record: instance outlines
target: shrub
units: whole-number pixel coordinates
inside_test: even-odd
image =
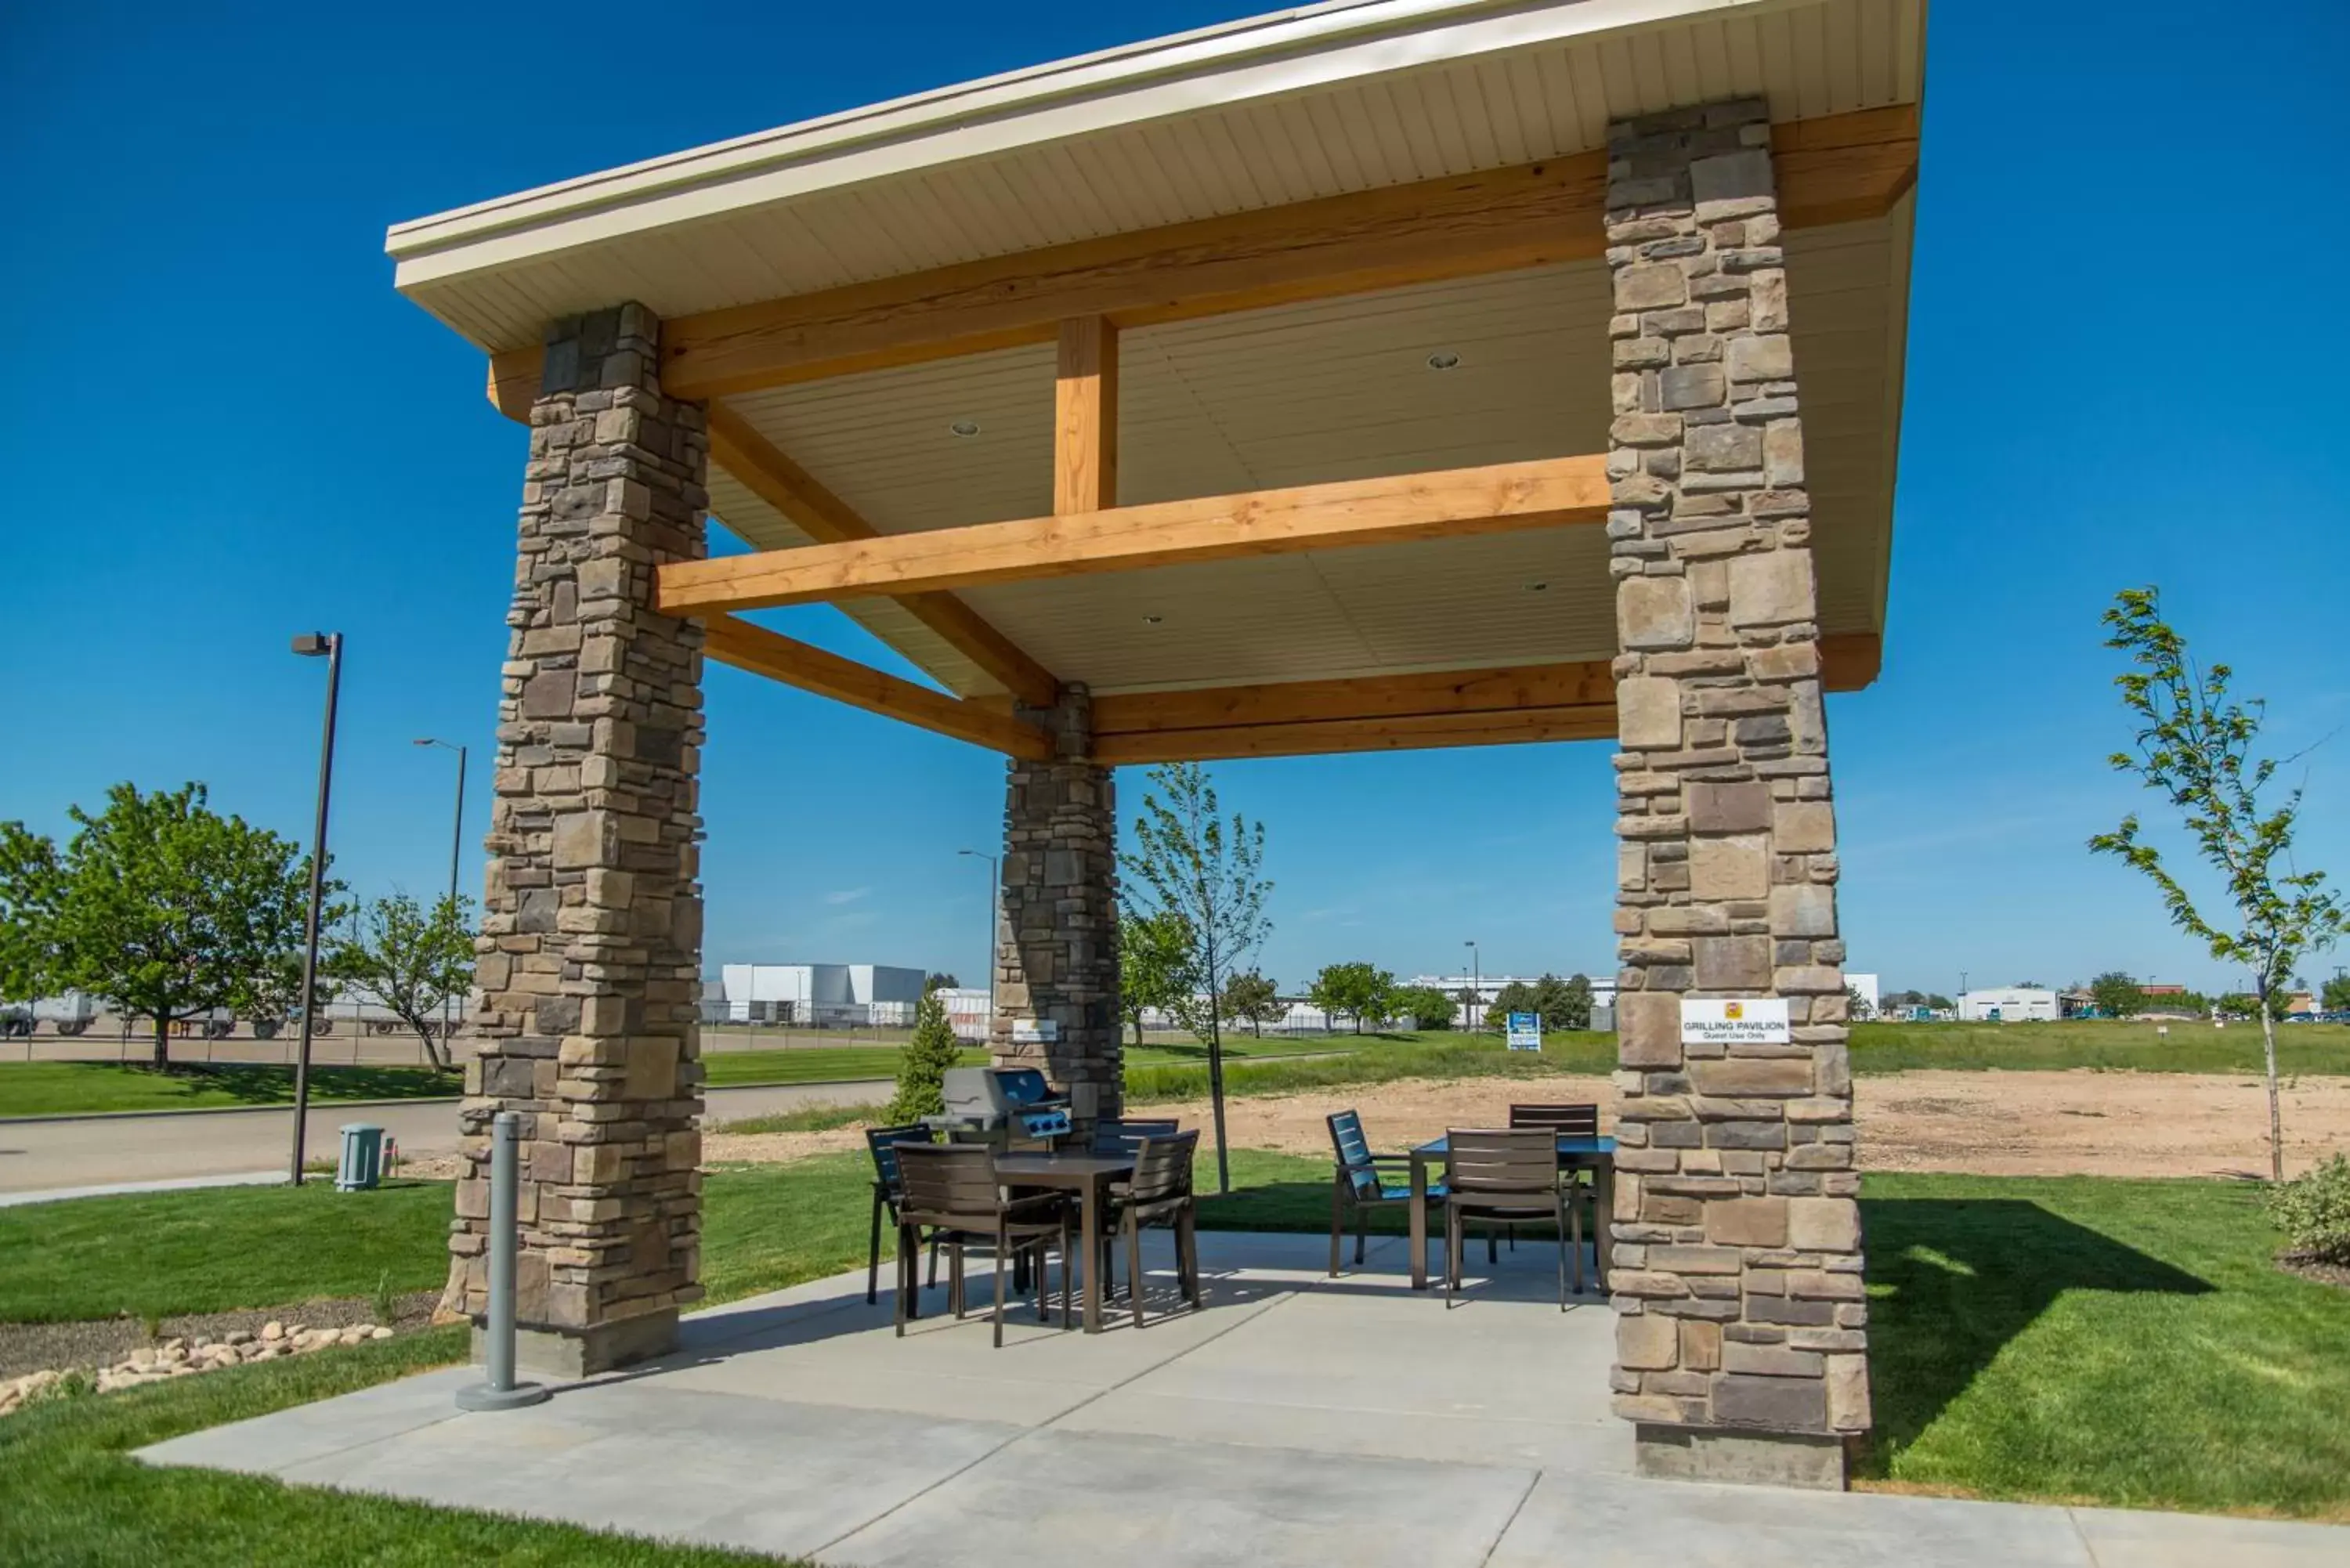
[[[2272,1189],[2266,1202],[2270,1218],[2286,1236],[2292,1254],[2303,1260],[2350,1265],[2350,1156],[2337,1153],[2327,1162]]]
[[[927,988],[918,1006],[912,1035],[902,1054],[896,1081],[896,1092],[889,1114],[891,1122],[905,1123],[943,1112],[942,1085],[944,1071],[957,1064],[960,1047],[948,1019],[943,1002],[934,991]]]

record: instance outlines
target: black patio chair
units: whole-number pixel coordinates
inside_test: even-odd
[[[1599,1131],[1599,1106],[1596,1104],[1568,1103],[1513,1103],[1509,1108],[1509,1127],[1513,1128],[1543,1127],[1550,1130],[1557,1137],[1597,1137]],[[1587,1188],[1571,1168],[1566,1179],[1570,1202],[1583,1201],[1592,1204],[1595,1232],[1596,1228],[1596,1186]],[[1516,1227],[1505,1225],[1499,1228],[1506,1234],[1512,1251],[1515,1251]],[[1492,1230],[1488,1228],[1489,1263],[1496,1260]]]
[[[1202,1305],[1196,1241],[1196,1203],[1192,1182],[1193,1163],[1200,1134],[1196,1131],[1145,1137],[1135,1145],[1135,1171],[1130,1182],[1112,1189],[1113,1227],[1124,1231],[1128,1260],[1128,1293],[1136,1328],[1144,1326],[1140,1231],[1151,1225],[1167,1225],[1174,1231],[1179,1290],[1194,1311]]]
[[[918,1263],[920,1235],[926,1226],[948,1251],[950,1307],[958,1319],[964,1314],[965,1253],[975,1247],[988,1251],[993,1258],[993,1344],[1001,1348],[1006,1277],[1017,1258],[1030,1258],[1036,1314],[1045,1322],[1047,1248],[1057,1244],[1062,1263],[1062,1327],[1071,1327],[1074,1282],[1067,1203],[1058,1192],[1008,1198],[995,1170],[993,1151],[983,1146],[903,1143],[896,1146],[902,1187],[899,1232],[900,1286],[910,1283]],[[903,1336],[911,1289],[901,1288],[897,1295],[896,1333]]]
[[[1562,1311],[1568,1307],[1568,1254],[1573,1251],[1575,1290],[1581,1290],[1581,1230],[1578,1210],[1570,1204],[1556,1158],[1556,1133],[1547,1127],[1513,1129],[1448,1129],[1446,1299],[1449,1310],[1459,1292],[1465,1225],[1472,1220],[1515,1224],[1547,1221],[1556,1225],[1559,1241],[1559,1296]]]
[[[1099,1157],[1131,1157],[1143,1138],[1171,1136],[1180,1129],[1177,1118],[1102,1118],[1094,1125],[1089,1151]],[[1100,1231],[1098,1265],[1105,1290],[1105,1302],[1116,1295],[1115,1243],[1115,1223],[1106,1223]],[[1107,1190],[1113,1206],[1127,1196],[1127,1183],[1114,1181]]]
[[[1350,1109],[1327,1116],[1336,1155],[1332,1199],[1330,1276],[1336,1277],[1340,1270],[1344,1220],[1351,1213],[1356,1220],[1356,1266],[1364,1263],[1368,1216],[1375,1209],[1409,1203],[1409,1154],[1380,1155],[1370,1152],[1358,1113]],[[1441,1181],[1430,1181],[1427,1196],[1431,1208],[1444,1202],[1447,1189]],[[1405,1173],[1399,1181],[1391,1172],[1399,1166]]]
[[[911,1124],[868,1128],[865,1136],[875,1169],[872,1192],[867,1303],[872,1304],[878,1300],[878,1269],[883,1214],[886,1209],[893,1228],[899,1225],[903,1199],[896,1148],[902,1144],[931,1144],[936,1141],[933,1129],[924,1124]],[[938,1243],[933,1237],[931,1247],[931,1286],[936,1287]]]

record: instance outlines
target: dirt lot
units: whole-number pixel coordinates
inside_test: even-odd
[[[1918,1072],[1857,1080],[1857,1113],[1863,1168],[2012,1175],[2202,1176],[2266,1173],[2265,1100],[2258,1077],[2133,1072]],[[1606,1077],[1562,1077],[1534,1084],[1491,1079],[1404,1083],[1290,1096],[1236,1098],[1227,1106],[1232,1143],[1316,1156],[1328,1153],[1325,1115],[1347,1104],[1360,1109],[1377,1147],[1390,1149],[1440,1134],[1448,1126],[1495,1125],[1512,1098],[1596,1101],[1612,1118],[1616,1095]],[[2286,1083],[2282,1096],[2289,1171],[2298,1171],[2334,1150],[2350,1149],[2350,1077],[2313,1077]],[[707,1137],[705,1156],[713,1162],[771,1161],[861,1147],[860,1134],[851,1128],[820,1133]],[[1178,1115],[1187,1127],[1208,1125],[1205,1101],[1149,1107],[1149,1115]]]

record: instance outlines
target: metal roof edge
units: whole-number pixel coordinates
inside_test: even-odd
[[[977,79],[582,176],[391,225],[385,240],[402,288],[585,243],[573,225],[634,208],[677,202],[685,210],[645,216],[623,230],[654,227],[811,190],[843,185],[1229,102],[1554,38],[1637,29],[1721,10],[1776,10],[1802,0],[1333,0],[1328,4],[1261,16]],[[1415,50],[1395,47],[1416,36],[1442,47]],[[948,137],[977,144],[943,150]]]

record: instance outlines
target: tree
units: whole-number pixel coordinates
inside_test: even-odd
[[[7,938],[8,964],[30,967],[44,987],[79,989],[103,999],[117,1012],[153,1022],[153,1066],[167,1071],[172,1024],[218,1009],[249,1009],[257,988],[300,950],[307,902],[307,865],[292,841],[211,810],[201,783],[145,795],[127,782],[110,789],[106,810],[95,816],[73,807],[77,831],[61,854],[13,823],[0,849],[0,905],[13,927],[19,919],[38,920],[47,932]]]
[[[2223,663],[2198,670],[2180,634],[2162,620],[2158,592],[2150,587],[2123,591],[2102,618],[2111,633],[2106,646],[2128,653],[2136,668],[2116,678],[2125,707],[2136,722],[2135,751],[2113,753],[2111,765],[2168,797],[2201,857],[2220,881],[2228,924],[2209,919],[2153,845],[2144,842],[2137,815],[2126,815],[2115,831],[2090,838],[2092,851],[2116,856],[2156,884],[2173,924],[2203,942],[2213,960],[2250,970],[2263,1035],[2272,1180],[2284,1179],[2272,998],[2305,956],[2332,945],[2350,926],[2350,918],[2317,870],[2296,871],[2292,853],[2302,794],[2293,788],[2273,810],[2264,809],[2260,794],[2281,765],[2273,759],[2251,757],[2265,714],[2263,702],[2237,703],[2229,694],[2233,671]]]
[[[2338,974],[2326,980],[2322,987],[2321,1004],[2326,1012],[2350,1011],[2350,975]]]
[[[1873,1016],[1874,1010],[1866,997],[1856,985],[1847,983],[1845,989],[1848,1017],[1855,1022],[1866,1022]]]
[[[1394,1016],[1418,1030],[1451,1029],[1458,1014],[1458,1004],[1454,998],[1440,989],[1433,986],[1401,986],[1393,991],[1388,1005]]]
[[[432,1065],[445,1071],[453,1065],[449,1040],[440,1037],[446,1003],[463,997],[471,987],[474,964],[474,933],[466,899],[442,895],[429,913],[408,893],[395,892],[368,904],[355,918],[347,935],[336,941],[321,966],[335,981],[362,989],[415,1033]],[[298,969],[286,991],[298,1003]]]
[[[1261,876],[1265,831],[1261,821],[1251,825],[1237,813],[1225,822],[1208,774],[1195,763],[1154,767],[1134,829],[1135,849],[1121,860],[1142,915],[1177,915],[1186,923],[1194,943],[1194,993],[1219,997],[1225,976],[1260,946],[1271,929],[1263,909],[1274,885]],[[1210,1086],[1217,1150],[1219,1191],[1230,1191],[1222,1075],[1221,1018],[1212,1003],[1206,1010]]]
[[[931,973],[926,979],[925,990],[960,989],[959,982],[955,975],[949,971]]]
[[[1253,969],[1232,974],[1222,991],[1222,1006],[1224,1016],[1247,1022],[1260,1037],[1264,1023],[1276,1022],[1286,1014],[1286,1004],[1281,1001],[1274,981]]]
[[[1582,1031],[1590,1028],[1593,1002],[1591,982],[1580,972],[1565,981],[1546,972],[1534,987],[1534,1010],[1543,1016],[1545,1030]]]
[[[1188,1023],[1196,990],[1197,949],[1189,926],[1180,915],[1169,910],[1144,917],[1121,909],[1119,923],[1120,1012],[1134,1031],[1134,1044],[1142,1044],[1144,1012],[1157,1011],[1175,1016]]]
[[[56,950],[56,906],[61,881],[54,842],[26,830],[20,822],[0,823],[0,1002],[35,1000],[52,987],[59,956]]]
[[[1365,961],[1328,964],[1314,978],[1308,993],[1311,1001],[1331,1016],[1347,1015],[1354,1020],[1354,1032],[1359,1036],[1367,1018],[1383,1019],[1389,1013],[1396,987],[1394,975]]]
[[[1505,1031],[1509,1015],[1513,1012],[1540,1012],[1540,997],[1538,989],[1519,981],[1512,981],[1499,988],[1484,1016],[1485,1026],[1498,1032]]]
[[[2098,974],[2089,982],[2088,989],[2094,1005],[2101,1015],[2112,1018],[2126,1018],[2140,1012],[2146,1005],[2145,994],[2135,979],[2124,971],[2111,971]]]
[[[892,1122],[903,1124],[943,1113],[942,1084],[945,1072],[958,1064],[961,1050],[937,987],[927,985],[917,1006],[911,1036],[901,1053],[894,1095],[888,1115]]]

